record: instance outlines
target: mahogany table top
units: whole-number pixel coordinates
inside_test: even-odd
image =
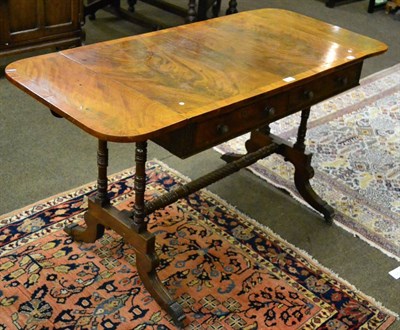
[[[104,42],[21,60],[10,64],[6,69],[7,79],[59,114],[94,136],[104,140],[119,142],[131,142],[151,139],[195,121],[232,107],[250,98],[281,92],[305,81],[310,80],[371,56],[384,52],[388,48],[383,43],[338,27],[290,11],[275,9],[259,9],[145,34]]]

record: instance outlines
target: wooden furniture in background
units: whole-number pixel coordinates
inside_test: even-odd
[[[81,45],[83,34],[81,27],[83,13],[82,0],[53,0],[49,1],[43,0],[0,0],[0,56],[6,56],[33,50],[52,47],[59,48],[64,48]]]
[[[208,15],[208,10],[212,9],[212,17],[218,17],[221,7],[221,0],[197,0],[197,7],[195,0],[190,0],[187,5],[187,8],[183,8],[163,0],[138,0],[146,3],[180,16],[184,17],[188,23],[203,20],[210,18]],[[134,7],[132,4],[131,11]]]
[[[157,17],[150,17],[143,15],[135,9],[137,2],[140,1],[185,18],[185,23],[190,23],[203,20],[210,18],[209,12],[211,9],[211,17],[217,17],[221,9],[221,0],[186,0],[186,8],[181,7],[168,1],[160,0],[126,0],[128,5],[128,9],[121,7],[121,0],[87,0],[87,3],[84,7],[84,15],[89,17],[91,19],[95,19],[95,15],[98,9],[103,9],[117,16],[129,21],[157,30],[168,27],[164,22]],[[237,13],[237,0],[230,0],[229,5],[226,11],[226,14],[230,14]]]
[[[392,12],[396,12],[396,11],[400,10],[400,0],[389,0],[386,2],[385,9],[386,13],[388,14]]]
[[[90,198],[85,218],[86,228],[73,224],[65,230],[77,241],[92,242],[101,237],[106,228],[111,228],[124,237],[125,242],[130,243],[136,251],[136,266],[145,287],[179,326],[185,317],[182,307],[172,298],[157,275],[158,260],[155,249],[155,235],[147,231],[146,216],[174,202],[273,153],[278,153],[293,164],[295,169],[295,185],[305,200],[323,215],[328,222],[332,222],[333,210],[313,190],[309,181],[313,174],[311,155],[306,152],[304,143],[310,106],[358,85],[364,58],[385,52],[387,48],[383,43],[326,23],[288,11],[275,9],[264,9],[244,12],[169,29],[101,43],[18,61],[6,67],[6,76],[10,81],[58,114],[98,139],[98,191],[95,198]],[[251,136],[246,143],[246,155],[225,155],[226,165],[183,186],[179,186],[152,200],[145,201],[147,141],[151,139],[182,159],[247,132],[251,132]],[[107,141],[136,143],[135,158],[136,166],[134,208],[131,212],[121,212],[111,205],[107,191],[107,168],[108,160]],[[270,134],[269,123],[300,111],[302,114],[295,145]]]
[[[384,8],[387,2],[386,0],[369,0],[368,10],[368,13],[372,13],[376,10],[374,9]]]
[[[326,4],[327,7],[332,8],[338,3],[336,2],[344,1],[342,0],[326,0],[325,4]]]
[[[368,10],[368,13],[372,13],[376,10],[374,9],[385,8],[386,5],[386,9],[387,7],[387,3],[392,1],[382,0],[369,0],[367,12]],[[339,2],[349,2],[349,0],[326,0],[326,6],[332,8]],[[394,2],[398,1],[400,0],[394,0]]]
[[[331,8],[335,7],[335,5],[339,3],[353,1],[351,0],[326,0],[325,3],[327,7]]]
[[[400,11],[400,0],[370,0],[369,2],[368,11],[369,13],[373,13],[376,9],[384,8],[387,15],[388,14],[393,13],[397,15]]]

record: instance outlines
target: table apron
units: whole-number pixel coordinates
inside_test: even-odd
[[[155,142],[180,158],[186,158],[255,129],[259,128],[307,108],[358,85],[362,66],[362,62],[358,62],[351,65],[306,82],[290,89],[271,95],[262,95],[241,106],[219,111],[215,116],[197,121],[193,120],[190,124],[152,139]]]

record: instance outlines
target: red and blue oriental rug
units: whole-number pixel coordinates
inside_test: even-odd
[[[331,274],[310,258],[285,242],[266,228],[259,225],[207,191],[200,191],[156,213],[149,218],[149,229],[157,235],[157,248],[160,258],[159,275],[167,287],[182,305],[187,315],[186,329],[386,329],[396,320],[393,315],[371,299]],[[131,247],[109,229],[101,239],[92,244],[74,242],[62,230],[65,225],[74,222],[81,222],[86,206],[87,196],[95,193],[95,184],[90,184],[42,201],[7,215],[0,217],[0,329],[175,329],[168,316],[155,302],[142,285],[135,267],[135,254]],[[147,198],[165,192],[176,184],[186,181],[180,175],[159,162],[153,161],[148,163],[148,183]],[[110,177],[110,194],[113,204],[121,208],[132,207],[134,173],[126,171]]]

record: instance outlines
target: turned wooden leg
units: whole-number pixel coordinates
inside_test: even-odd
[[[96,14],[97,10],[101,9],[109,5],[114,5],[115,0],[88,0],[86,5],[82,6],[84,7],[84,17],[89,16],[90,21],[91,20],[95,20],[96,18]]]
[[[214,1],[212,8],[212,11],[213,17],[218,17],[221,9],[221,0],[218,0]]]
[[[330,8],[333,8],[335,5],[336,1],[334,0],[326,0],[326,6]]]
[[[368,11],[367,9],[368,13],[373,13],[375,9],[375,0],[369,0]]]
[[[107,194],[108,180],[107,176],[108,156],[107,141],[100,140],[98,141],[97,162],[98,168],[97,191],[95,199],[96,203],[103,207],[109,206],[110,202]],[[96,218],[91,213],[90,206],[84,216],[86,227],[86,229],[76,224],[72,224],[65,227],[65,232],[71,236],[75,241],[93,242],[104,235],[104,226],[97,222]]]
[[[135,183],[134,189],[135,193],[135,200],[132,228],[137,234],[129,233],[124,235],[126,241],[131,243],[134,246],[136,254],[136,264],[139,275],[145,287],[162,308],[166,310],[172,317],[176,325],[181,326],[185,316],[182,307],[176,302],[172,298],[157,275],[156,270],[159,263],[158,257],[155,251],[155,236],[147,231],[147,225],[145,221],[146,212],[145,211],[145,201],[146,175],[145,168],[147,156],[147,142],[136,142],[135,160],[136,164]],[[144,243],[139,243],[136,235],[138,234],[145,238]]]
[[[130,12],[134,13],[135,11],[135,6],[137,2],[137,0],[127,0],[128,4],[128,8]]]
[[[107,169],[108,165],[108,154],[107,141],[99,140],[98,143],[97,162],[98,168],[97,191],[95,201],[102,206],[106,206],[110,204],[110,201],[107,193],[108,185]]]
[[[304,151],[305,149],[305,139],[307,131],[307,124],[310,113],[310,108],[306,109],[301,112],[301,119],[298,131],[296,143],[294,144],[294,148],[298,150]]]
[[[230,0],[229,3],[228,8],[226,12],[227,15],[236,13],[238,12],[237,7],[237,1],[235,0]]]
[[[145,220],[145,202],[144,200],[146,184],[146,174],[145,169],[147,157],[147,142],[137,142],[136,144],[135,159],[136,165],[134,190],[135,192],[135,201],[132,226],[135,231],[139,233],[145,230],[147,227]]]
[[[196,0],[189,0],[188,6],[188,10],[186,19],[186,23],[190,23],[195,22],[197,18],[196,5]]]

